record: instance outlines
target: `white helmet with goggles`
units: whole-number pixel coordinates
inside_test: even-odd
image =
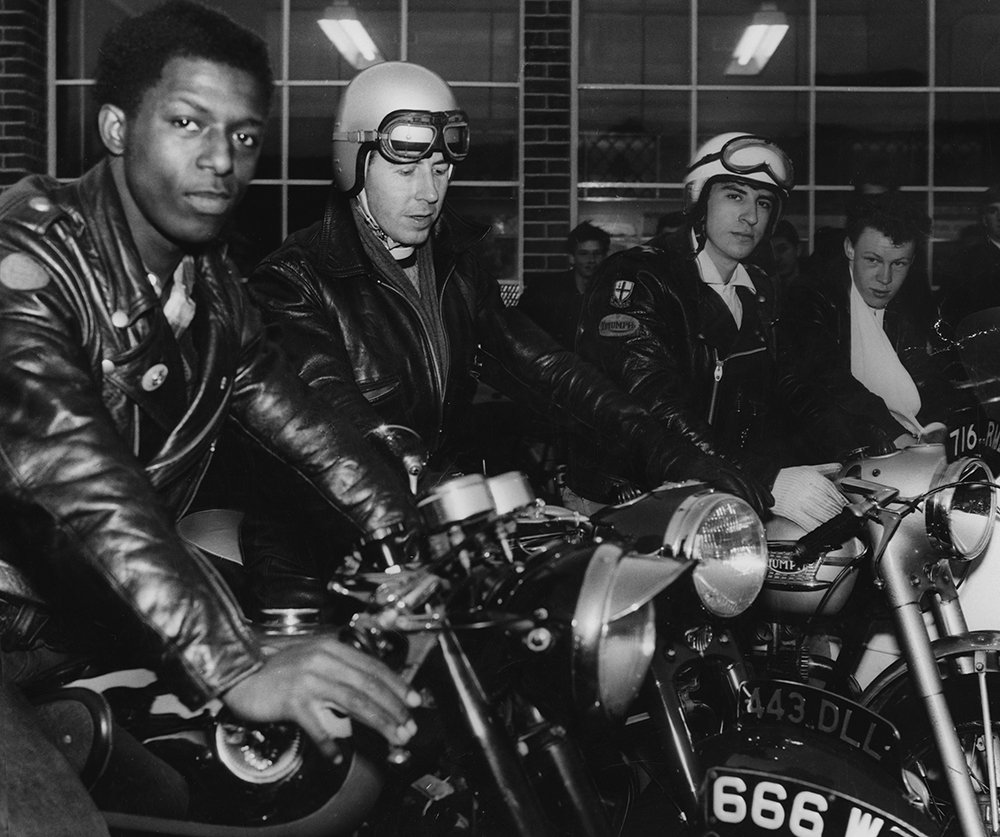
[[[778,211],[772,214],[771,229],[780,217],[782,205],[794,185],[794,173],[791,161],[781,148],[765,138],[743,132],[729,132],[714,137],[706,142],[695,152],[685,178],[685,213],[694,214],[697,206],[704,205],[703,196],[707,200],[707,186],[719,179],[734,179],[773,191],[778,199]]]
[[[389,62],[374,65],[360,72],[345,89],[338,108],[332,138],[334,179],[338,187],[350,196],[358,194],[364,186],[365,165],[370,151],[377,151],[390,162],[400,163],[414,162],[440,151],[449,163],[459,162],[467,156],[469,145],[469,129],[466,114],[459,109],[452,90],[441,77],[424,67],[406,62]]]

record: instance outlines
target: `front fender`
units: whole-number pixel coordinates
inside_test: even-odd
[[[984,653],[988,671],[1000,671],[1000,631],[975,631],[964,635],[946,637],[932,641],[931,645],[935,658],[938,662],[942,680],[954,675],[952,667],[941,664],[950,659],[980,652]],[[900,659],[881,672],[868,686],[858,702],[879,714],[888,705],[895,702],[903,690],[911,691],[913,687],[908,676],[908,667],[904,659]]]

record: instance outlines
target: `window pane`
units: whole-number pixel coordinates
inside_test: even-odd
[[[518,0],[450,0],[410,0],[408,58],[433,70],[446,78],[459,80],[513,82],[518,80],[520,53],[518,15],[520,7]]]
[[[290,109],[289,130],[289,177],[296,179],[317,179],[328,180],[332,179],[331,144],[334,118],[342,88],[334,87],[292,87],[288,89]]]
[[[773,5],[774,9],[763,9],[759,0],[703,0],[699,2],[698,39],[698,79],[700,84],[808,84],[808,58],[808,4],[801,2],[787,2]],[[787,25],[787,29],[770,58],[762,66],[753,57],[744,64],[734,59],[734,51],[750,25]]]
[[[868,0],[817,0],[817,85],[897,86],[919,86],[928,84],[928,21],[927,0],[880,0],[876,3]]]
[[[460,107],[467,112],[470,121],[471,143],[468,157],[456,167],[456,178],[463,180],[516,180],[518,176],[518,130],[517,89],[467,88],[454,86],[454,91]]]
[[[95,68],[99,46],[105,34],[125,17],[141,14],[160,4],[161,0],[58,0],[56,16],[58,49],[57,54],[57,78],[91,78]],[[242,0],[204,0],[205,4],[227,14],[240,24],[264,38],[268,44],[271,60],[276,71],[279,66],[280,26],[281,0],[257,0],[253,3],[247,3]]]
[[[688,156],[689,95],[685,93],[662,92],[582,90],[580,94],[579,176],[581,181],[630,182],[681,182]]]
[[[804,93],[741,90],[726,92],[700,92],[698,99],[698,144],[716,135],[731,131],[743,131],[772,138],[792,160],[796,182],[801,185],[808,182],[808,96]]]
[[[690,63],[690,4],[685,0],[628,0],[612,5],[586,0],[581,5],[580,34],[580,81],[586,83],[626,83],[681,84],[690,83],[691,72]]]
[[[983,238],[986,232],[980,220],[980,207],[984,189],[967,192],[935,193],[933,264],[933,276],[935,285],[945,292],[956,279],[962,278],[959,270],[963,256],[969,245]]]
[[[289,186],[288,191],[288,231],[291,233],[308,227],[322,219],[329,193],[329,186]]]
[[[325,17],[325,9],[332,4],[328,0],[293,0],[290,15],[289,78],[297,80],[326,80],[349,79],[358,71],[346,60],[324,33],[317,21]],[[400,56],[400,0],[365,0],[352,5],[358,19],[384,60],[398,60]]]
[[[997,86],[1000,82],[1000,20],[994,0],[950,0],[936,3],[936,83],[941,86]]]
[[[96,109],[93,104],[93,86],[67,86],[56,88],[56,124],[54,130],[56,142],[56,176],[63,178],[77,177],[102,158],[104,151],[96,126]]]
[[[986,186],[1000,179],[1000,93],[943,93],[936,96],[935,148],[935,184],[948,186]]]
[[[500,281],[518,281],[521,272],[518,263],[518,226],[519,222],[517,189],[508,187],[482,187],[454,184],[449,189],[447,197],[448,204],[467,220],[490,226],[490,234],[474,249],[480,264]]]
[[[927,116],[928,97],[924,94],[877,93],[816,93],[817,114],[816,135],[816,183],[848,185],[860,176],[883,178],[896,185],[914,186],[927,184]]]

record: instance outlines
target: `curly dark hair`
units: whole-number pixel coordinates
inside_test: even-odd
[[[866,228],[871,228],[884,235],[897,246],[913,242],[920,244],[929,236],[931,229],[931,220],[920,208],[915,201],[910,199],[900,192],[887,192],[880,194],[868,195],[851,203],[847,212],[845,231],[852,244],[856,244],[860,236]]]
[[[155,85],[161,77],[164,66],[174,57],[200,58],[227,65],[249,73],[258,83],[265,107],[269,107],[273,91],[273,75],[266,45],[260,37],[235,22],[227,15],[188,0],[171,0],[143,14],[126,19],[109,31],[102,42],[95,74],[96,82],[94,90],[97,105],[110,104],[120,108],[128,115],[134,115],[146,90]]]

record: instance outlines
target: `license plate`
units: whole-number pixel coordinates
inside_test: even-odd
[[[712,833],[724,837],[757,833],[783,837],[919,837],[922,833],[893,815],[857,799],[820,786],[758,771],[714,767],[707,772],[704,815],[706,823]]]
[[[778,680],[749,680],[742,685],[739,706],[739,720],[745,724],[792,724],[836,739],[868,756],[879,763],[894,766],[900,764],[901,750],[898,731],[890,722],[863,706],[839,695],[808,685]]]

